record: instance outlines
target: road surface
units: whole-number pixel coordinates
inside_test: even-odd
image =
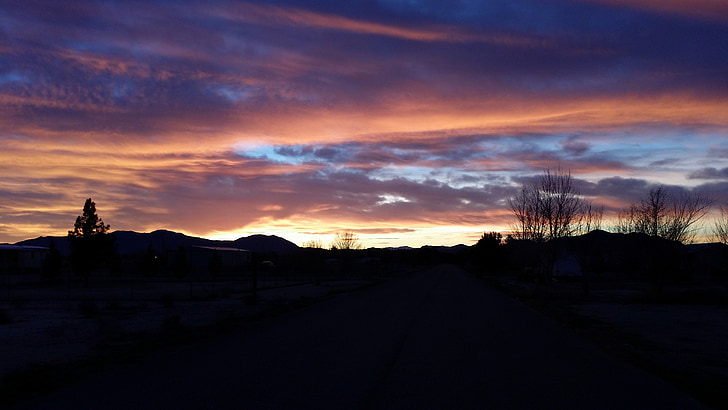
[[[91,409],[229,408],[258,409],[390,409],[547,408],[560,409],[701,408],[695,401],[658,378],[610,356],[549,319],[498,292],[455,267],[441,266],[412,276],[397,278],[372,288],[339,296],[235,332],[158,352],[136,362],[109,367],[73,385],[20,407]]]

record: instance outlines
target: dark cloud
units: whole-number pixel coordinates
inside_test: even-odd
[[[728,159],[728,148],[726,148],[714,146],[709,149],[708,153],[710,157]]]
[[[579,140],[575,138],[571,138],[561,144],[563,149],[570,154],[575,156],[579,156],[585,154],[589,150],[590,144]]]
[[[694,189],[699,192],[703,193],[706,197],[713,200],[716,204],[728,207],[728,182],[716,182],[706,183],[699,186]]]
[[[664,158],[657,161],[650,162],[648,166],[654,167],[658,167],[673,166],[681,161],[681,159],[679,158]]]
[[[611,210],[619,210],[620,208],[628,206],[628,204],[637,202],[643,198],[655,185],[647,180],[634,178],[611,177],[598,180],[595,182],[582,182],[579,184],[585,194],[599,199],[606,200],[613,204],[618,205]]]
[[[728,167],[720,169],[715,168],[711,167],[707,167],[693,172],[688,175],[688,179],[707,179],[724,180],[728,180]]]

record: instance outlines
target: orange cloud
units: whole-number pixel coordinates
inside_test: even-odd
[[[718,128],[728,126],[728,117],[724,114],[728,101],[718,98],[703,98],[682,94],[652,97],[628,96],[598,98],[550,99],[531,101],[526,97],[475,101],[444,100],[437,102],[404,99],[390,102],[386,107],[365,107],[350,111],[345,107],[336,111],[285,113],[286,121],[277,122],[266,113],[251,122],[239,124],[246,129],[238,134],[241,139],[263,135],[267,141],[278,143],[337,142],[362,138],[369,140],[390,140],[394,138],[406,138],[420,140],[436,139],[453,132],[519,133],[524,132],[565,132],[584,129],[608,131],[639,123],[691,124]]]

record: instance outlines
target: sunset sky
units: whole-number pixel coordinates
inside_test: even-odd
[[[513,220],[506,203],[522,183],[550,168],[570,170],[582,193],[605,207],[606,217],[644,195],[655,185],[702,190],[728,206],[728,3],[724,0],[537,0],[205,1],[66,1],[2,0],[0,14],[0,242],[14,242],[43,235],[66,235],[89,196],[95,200],[99,216],[113,229],[143,232],[165,229],[217,239],[232,239],[257,233],[279,235],[298,244],[314,239],[329,244],[336,231],[353,230],[367,247],[473,244],[484,231],[507,231]]]

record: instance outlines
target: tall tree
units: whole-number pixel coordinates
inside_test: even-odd
[[[536,184],[531,185],[523,185],[519,193],[509,199],[509,206],[517,221],[514,227],[514,235],[517,239],[530,240],[538,242],[543,242],[545,238],[545,224],[539,213],[540,194]]]
[[[88,198],[85,202],[82,215],[77,217],[74,226],[74,230],[68,232],[69,237],[76,238],[88,238],[95,235],[104,234],[110,229],[110,225],[105,225],[102,220],[96,213],[96,206],[92,198]]]
[[[113,236],[107,234],[111,225],[104,224],[102,219],[96,214],[96,205],[92,199],[88,198],[85,202],[82,215],[77,217],[73,230],[68,232],[68,236],[71,244],[71,261],[74,272],[84,280],[84,285],[87,286],[89,276],[92,270],[109,264],[114,251],[114,240]]]
[[[525,239],[540,242],[562,237],[571,236],[577,228],[586,209],[585,201],[574,185],[570,172],[559,169],[553,172],[548,168],[534,183],[522,185],[520,192],[509,200],[509,206],[517,221],[514,227],[515,236],[519,239]]]
[[[690,192],[682,191],[678,194],[673,196],[668,219],[664,231],[664,237],[668,239],[684,243],[693,243],[696,236],[696,230],[694,227],[708,212],[714,201],[710,198],[699,192],[692,191]]]
[[[684,191],[670,193],[665,187],[661,186],[651,189],[640,202],[631,204],[628,208],[619,213],[616,230],[621,233],[641,233],[683,243],[689,243],[693,241],[696,235],[695,225],[706,215],[712,203],[711,199],[699,192],[691,191]]]

